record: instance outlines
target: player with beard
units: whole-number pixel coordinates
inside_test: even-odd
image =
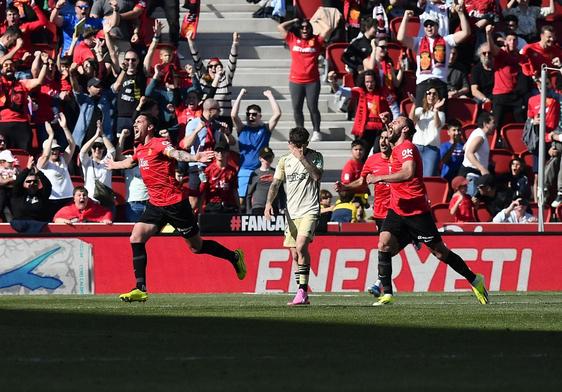
[[[133,125],[135,142],[139,143],[133,156],[119,162],[109,161],[107,165],[111,170],[132,168],[135,164],[139,165],[142,178],[148,190],[149,196],[149,201],[145,210],[139,221],[135,224],[130,237],[133,256],[133,264],[136,281],[136,287],[129,292],[120,295],[120,299],[125,302],[144,301],[148,300],[146,281],[147,254],[145,245],[148,240],[168,223],[174,227],[184,238],[192,251],[197,254],[208,254],[227,260],[233,265],[240,281],[246,276],[246,269],[243,252],[239,249],[232,251],[215,241],[202,239],[199,233],[199,228],[189,202],[184,196],[175,177],[176,162],[209,162],[214,155],[214,151],[206,151],[190,154],[185,151],[175,149],[167,139],[154,136],[156,130],[156,120],[150,113],[141,113],[136,119]]]
[[[392,266],[391,261],[392,255],[400,250],[399,238],[405,233],[425,244],[436,258],[444,262],[466,279],[471,284],[473,292],[481,304],[488,304],[488,295],[484,282],[484,278],[481,274],[476,275],[471,271],[461,257],[446,247],[441,238],[431,214],[426,191],[423,181],[423,167],[420,155],[412,141],[412,137],[416,130],[413,122],[408,118],[401,116],[389,124],[387,131],[390,143],[394,146],[390,159],[391,174],[379,174],[369,177],[368,182],[376,184],[383,182],[390,184],[390,206],[386,217],[382,225],[378,246],[379,266],[379,277],[383,287],[384,293],[374,305],[378,306],[390,304],[394,302],[392,283]]]

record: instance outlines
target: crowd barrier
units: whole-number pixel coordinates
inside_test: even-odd
[[[114,294],[126,291],[134,285],[130,248],[128,240],[132,225],[128,224],[103,225],[97,224],[78,224],[74,226],[50,224],[47,233],[30,237],[16,233],[7,225],[0,225],[0,293],[7,294],[49,293],[62,294]],[[147,245],[149,259],[147,281],[151,293],[233,293],[238,292],[261,293],[295,291],[294,271],[289,251],[282,246],[282,236],[280,232],[205,235],[232,249],[241,248],[245,250],[248,275],[244,281],[239,282],[230,263],[207,255],[193,255],[181,237],[174,234],[164,234],[153,237]],[[562,224],[547,224],[548,232],[541,234],[530,232],[531,225],[487,224],[455,225],[456,233],[444,233],[443,237],[448,246],[461,255],[473,270],[484,274],[491,291],[541,291],[562,290],[562,253],[559,234],[552,231],[561,228]],[[317,235],[310,247],[311,259],[310,289],[314,292],[363,292],[377,277],[377,235],[372,232],[362,233],[338,232]],[[425,247],[418,251],[410,244],[398,255],[393,258],[393,284],[398,292],[451,292],[468,290],[469,286],[459,275],[433,257]]]

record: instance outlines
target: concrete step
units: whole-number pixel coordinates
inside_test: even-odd
[[[207,7],[205,11],[200,13],[199,23],[202,23],[210,21],[217,21],[225,19],[240,19],[248,20],[267,19],[265,18],[253,18],[252,13],[259,8],[254,7],[252,11],[245,11],[235,10],[229,11],[216,7],[215,10],[212,10]]]
[[[233,85],[240,86],[246,88],[246,86],[266,86],[268,89],[271,86],[277,86],[287,84],[288,86],[288,76],[287,72],[280,70],[270,70],[266,73],[258,72],[249,72],[243,69],[241,69],[236,71],[233,82]]]
[[[256,46],[246,45],[240,45],[238,49],[238,58],[239,64],[241,61],[262,60],[272,62],[279,60],[290,65],[290,60],[287,50],[281,45],[275,45],[275,41],[270,40],[261,42],[265,45],[254,45]],[[213,57],[218,57],[224,59],[230,53],[232,36],[223,40],[224,44],[217,45],[213,45],[213,40],[210,39],[202,40],[197,39],[197,49],[200,55],[204,60]],[[191,62],[191,58],[188,46],[186,42],[180,40],[178,51],[185,58],[181,60],[182,63]]]
[[[263,94],[261,99],[248,99],[244,98],[241,103],[240,113],[241,119],[245,112],[246,107],[251,104],[255,104],[260,106],[262,110],[262,114],[266,117],[270,116],[272,113],[271,105],[267,99],[264,99]],[[279,99],[277,101],[280,107],[284,117],[288,116],[292,116],[292,102],[288,99]],[[319,100],[318,108],[322,112],[327,112],[328,104],[328,100]],[[343,117],[338,117],[338,119],[342,118],[345,119],[345,113]]]
[[[200,15],[202,16],[207,13],[219,14],[230,13],[245,13],[245,15],[251,15],[260,8],[258,5],[246,3],[247,2],[241,3],[228,2],[224,4],[216,3],[217,2],[212,2],[208,4],[202,4],[200,10]],[[180,12],[182,10],[180,7]]]
[[[248,18],[230,18],[228,19],[218,19],[215,21],[201,21],[198,27],[198,32],[204,33],[205,32],[232,32],[236,31],[241,33],[261,31],[270,32],[275,32],[278,23],[271,19],[267,18],[260,19]]]
[[[276,99],[282,99],[282,97],[288,97],[285,99],[290,99],[290,95],[288,83],[288,79],[284,83],[275,85],[276,84],[265,85],[267,84],[259,85],[251,85],[246,87],[241,85],[237,83],[233,86],[233,96],[236,97],[243,86],[247,91],[247,94],[245,98],[249,100],[253,99],[262,98],[263,96],[262,94],[265,89],[269,89],[273,92]],[[327,99],[332,95],[330,90],[330,86],[326,84],[322,84],[320,92],[320,100]]]

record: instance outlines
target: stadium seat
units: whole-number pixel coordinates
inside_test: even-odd
[[[491,149],[489,159],[492,164],[493,161],[495,175],[506,174],[510,172],[510,163],[514,156],[512,152],[508,150],[502,149]]]
[[[414,104],[409,98],[406,98],[402,100],[400,104],[400,109],[401,113],[407,117],[409,116],[410,111]]]
[[[27,165],[28,161],[31,156],[29,152],[25,150],[21,149],[10,149],[10,150],[14,157],[17,161],[17,165],[21,171],[27,167]]]
[[[416,76],[414,71],[404,71],[402,82],[398,90],[399,99],[403,100],[408,98],[408,92],[415,96],[416,88]]]
[[[520,155],[527,150],[527,147],[523,141],[523,133],[524,123],[511,123],[503,126],[500,132],[502,138],[507,147],[515,154]]]
[[[355,83],[354,81],[353,74],[351,73],[347,73],[343,76],[343,80],[342,83],[344,87],[346,87],[350,88],[355,87]]]
[[[463,126],[476,123],[478,111],[478,104],[471,99],[467,98],[449,98],[447,105],[447,110],[446,117],[456,119],[461,122],[462,127]]]
[[[478,222],[490,222],[492,221],[493,217],[487,209],[484,203],[480,203],[477,208],[476,211],[476,218]]]
[[[449,141],[448,129],[446,128],[442,128],[440,131],[440,142],[443,143]]]
[[[550,216],[548,221],[551,222],[562,222],[562,204],[560,204],[554,211]]]
[[[467,124],[462,127],[465,142],[469,137],[472,132],[473,131],[479,127],[475,124]],[[492,148],[494,141],[494,134],[490,134],[492,135],[487,135],[488,143],[489,141],[490,148]]]
[[[431,208],[432,214],[436,223],[445,223],[454,222],[454,218],[450,213],[449,208],[449,204],[447,203],[437,203],[439,204],[434,204]]]
[[[328,66],[328,71],[333,71],[337,73],[338,78],[342,78],[347,72],[345,68],[345,64],[342,59],[342,55],[345,50],[350,44],[343,42],[345,43],[334,43],[327,46],[326,51],[326,59]]]
[[[429,201],[432,206],[441,203],[445,203],[447,199],[449,191],[449,184],[444,178],[437,176],[431,177],[424,177],[423,179],[427,192]]]
[[[543,222],[549,222],[551,219],[552,212],[552,208],[549,206],[545,206],[543,210]],[[529,207],[532,211],[533,216],[535,216],[538,220],[539,212],[539,208],[537,203],[532,201],[529,205]]]
[[[301,16],[307,19],[311,19],[314,14],[318,8],[323,5],[321,0],[295,0],[295,4],[297,8],[299,16]]]
[[[121,176],[112,176],[112,189],[114,192],[116,197],[115,202],[116,206],[126,205],[126,192],[127,194],[125,177]]]
[[[82,176],[76,175],[72,175],[71,177],[72,183],[74,188],[78,186],[83,186],[84,184],[84,179]]]
[[[387,53],[394,65],[396,70],[399,68],[402,56],[403,51],[407,51],[406,52],[409,58],[411,65],[414,61],[410,50],[398,43],[394,42],[387,42]]]
[[[406,36],[417,37],[419,32],[420,26],[420,21],[418,17],[411,17],[406,28]],[[396,17],[390,21],[390,29],[392,34],[395,39],[399,28],[402,21],[402,17]]]

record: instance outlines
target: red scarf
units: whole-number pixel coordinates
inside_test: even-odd
[[[381,71],[383,75],[381,84],[382,88],[382,95],[386,96],[389,103],[395,102],[397,99],[394,86],[394,72],[392,64],[390,61],[383,60],[375,66],[375,71],[377,76],[379,76]]]
[[[353,93],[359,94],[357,106],[354,123],[352,130],[352,134],[358,137],[362,137],[366,129],[383,130],[383,125],[379,115],[382,112],[388,111],[388,105],[384,97],[376,93],[370,94],[365,91],[361,88],[352,88]]]
[[[208,120],[204,120],[205,124],[206,132],[205,142],[202,149],[205,150],[213,149],[216,143],[213,132],[213,123]],[[202,119],[203,121],[203,116]]]
[[[425,36],[421,38],[419,45],[419,61],[420,73],[427,74],[431,74],[434,67],[444,67],[446,62],[446,43],[442,36],[436,35],[434,38],[433,47],[433,51],[431,50],[430,45],[429,38]]]

